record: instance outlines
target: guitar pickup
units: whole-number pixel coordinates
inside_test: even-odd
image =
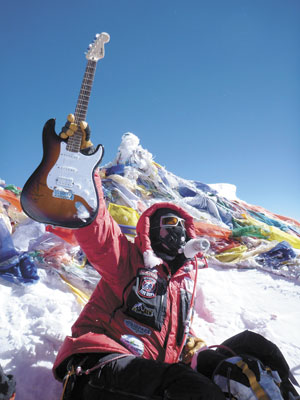
[[[72,188],[74,184],[74,182],[72,178],[62,177],[58,177],[56,180],[56,182],[57,186],[61,186],[65,188]]]

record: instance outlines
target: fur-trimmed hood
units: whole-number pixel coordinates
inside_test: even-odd
[[[167,208],[172,210],[179,214],[185,221],[185,226],[188,238],[191,239],[196,237],[196,235],[193,221],[193,217],[188,213],[181,207],[169,202],[159,202],[161,203],[156,203],[149,207],[140,217],[137,224],[136,229],[137,236],[135,238],[135,243],[143,255],[145,266],[150,268],[154,267],[163,263],[162,259],[159,258],[154,252],[151,246],[150,235],[150,217],[159,209],[163,208]]]

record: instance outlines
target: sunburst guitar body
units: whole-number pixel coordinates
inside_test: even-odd
[[[94,180],[94,171],[99,164],[103,156],[104,149],[102,145],[98,145],[92,154],[86,155],[80,151],[82,138],[82,133],[80,129],[66,141],[60,138],[55,131],[55,120],[51,119],[46,122],[43,131],[43,156],[40,164],[24,185],[21,195],[21,204],[24,212],[31,218],[39,222],[51,225],[74,229],[89,225],[96,217],[98,210],[98,195]],[[103,33],[96,36],[96,40],[90,47],[87,57],[88,61],[74,115],[77,123],[86,119],[87,108],[95,72],[97,60],[104,57],[104,43],[109,42],[109,34]]]
[[[55,119],[50,119],[45,125],[43,131],[43,158],[39,166],[27,181],[22,191],[21,198],[21,204],[23,209],[28,216],[37,221],[47,224],[60,226],[68,228],[77,228],[85,226],[91,223],[97,215],[98,207],[98,196],[93,177],[94,171],[101,160],[103,153],[103,148],[100,144],[92,155],[85,155],[79,152],[75,153],[67,150],[67,144],[55,134]]]

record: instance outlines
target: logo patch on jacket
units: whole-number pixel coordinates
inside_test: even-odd
[[[141,335],[151,335],[151,330],[148,328],[138,324],[135,322],[131,320],[126,319],[124,322],[125,326],[127,327],[136,334]]]
[[[125,346],[127,349],[131,351],[134,355],[141,356],[144,352],[144,345],[142,341],[136,337],[132,335],[122,335],[121,337],[121,341]]]
[[[157,279],[154,278],[150,276],[143,276],[140,282],[138,293],[141,297],[148,298],[148,299],[153,298],[156,296],[157,288]]]
[[[153,313],[153,309],[150,308],[146,306],[143,303],[139,302],[141,303],[137,303],[132,307],[132,311],[135,313],[148,317],[152,317],[154,315]]]

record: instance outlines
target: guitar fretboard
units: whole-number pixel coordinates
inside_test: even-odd
[[[75,117],[75,123],[79,123],[81,121],[85,121],[86,119],[87,111],[90,97],[93,83],[96,69],[97,62],[92,60],[88,60],[83,79],[74,115]],[[67,147],[66,147],[68,151],[75,152],[79,152],[81,147],[82,133],[80,129],[78,129],[73,136],[68,139]]]

